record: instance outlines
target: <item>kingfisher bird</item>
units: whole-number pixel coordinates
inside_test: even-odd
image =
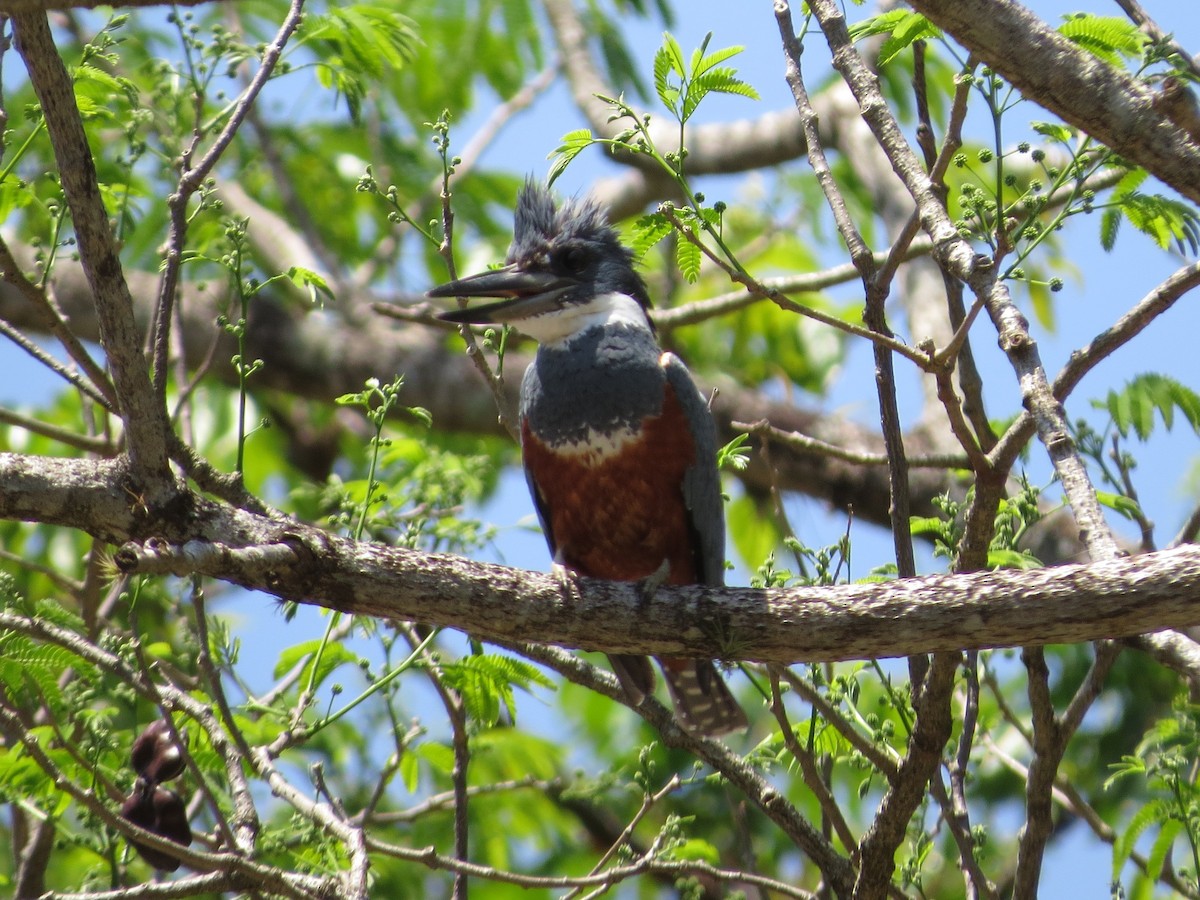
[[[709,408],[680,358],[659,348],[648,312],[651,304],[645,283],[634,268],[632,251],[623,246],[596,201],[572,198],[558,204],[547,188],[528,180],[518,197],[512,241],[504,267],[444,284],[428,292],[431,297],[499,297],[505,300],[440,314],[440,318],[454,323],[509,324],[539,342],[538,350],[523,379],[518,410],[524,473],[555,564],[569,573],[608,580],[721,586],[724,582],[724,520],[716,458],[716,431]],[[747,719],[711,660],[659,658],[681,726],[693,734],[715,736],[746,727]],[[608,657],[629,701],[635,706],[654,690],[655,675],[647,657],[625,654]]]

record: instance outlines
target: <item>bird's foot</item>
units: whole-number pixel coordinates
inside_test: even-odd
[[[578,572],[563,565],[556,561],[552,563],[551,573],[558,581],[564,593],[576,597],[579,593],[579,583],[582,576]]]
[[[659,587],[666,583],[670,576],[670,563],[668,559],[664,559],[662,563],[655,572],[644,578],[637,581],[636,585],[641,604],[648,604],[652,602]]]

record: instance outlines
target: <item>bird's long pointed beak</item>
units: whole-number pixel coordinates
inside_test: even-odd
[[[550,273],[524,271],[514,266],[481,273],[438,286],[428,292],[429,297],[495,297],[508,298],[497,302],[440,313],[437,317],[445,321],[463,324],[506,323],[528,318],[558,308],[561,297],[576,284],[574,280]]]

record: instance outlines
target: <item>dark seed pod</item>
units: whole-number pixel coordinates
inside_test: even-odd
[[[192,834],[187,817],[186,807],[181,797],[172,790],[160,787],[154,791],[153,802],[157,833],[183,846],[189,846],[192,842]]]
[[[121,807],[120,815],[128,821],[183,846],[189,846],[193,840],[187,818],[185,805],[179,795],[169,789],[153,786],[139,778],[133,791]],[[155,868],[164,871],[174,871],[179,868],[180,861],[169,854],[131,838],[130,843],[142,858]]]
[[[164,718],[150,722],[134,742],[130,754],[130,761],[135,771],[148,782],[156,784],[171,780],[182,774],[185,766],[179,747],[173,742],[168,724]]]

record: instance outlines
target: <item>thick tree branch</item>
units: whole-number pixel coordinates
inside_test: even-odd
[[[580,596],[564,596],[561,581],[554,576],[342,539],[294,520],[256,515],[184,492],[164,507],[149,507],[129,490],[124,461],[83,461],[0,454],[0,517],[78,527],[113,543],[161,535],[154,543],[124,547],[116,559],[126,571],[199,573],[285,598],[355,614],[433,622],[489,638],[538,641],[607,651],[752,659],[782,663],[884,657],[949,650],[1084,641],[1128,636],[1200,623],[1200,548],[1195,545],[1092,565],[915,578],[885,584],[768,591],[743,588],[661,588],[650,610],[634,585],[583,580]]]

